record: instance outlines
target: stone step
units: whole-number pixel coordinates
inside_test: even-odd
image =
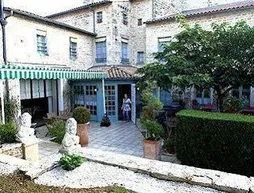
[[[83,155],[87,160],[118,167],[149,175],[158,179],[171,181],[182,182],[216,189],[222,191],[244,193],[254,192],[254,178],[250,178],[245,176],[234,174],[213,170],[197,168],[188,166],[153,160],[146,159],[128,155],[119,154],[111,152],[102,151],[97,149],[87,148],[83,148]]]

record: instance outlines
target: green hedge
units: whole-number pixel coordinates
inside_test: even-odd
[[[17,126],[16,124],[12,123],[8,123],[4,125],[0,125],[0,143],[14,143],[16,140],[16,135],[18,131]]]
[[[250,176],[250,175],[254,176],[254,116],[248,116],[223,113],[208,112],[189,110],[183,110],[176,114],[179,119],[176,131],[176,146],[177,158],[184,164],[204,168],[213,169]]]

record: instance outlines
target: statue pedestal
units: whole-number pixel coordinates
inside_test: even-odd
[[[22,151],[23,159],[30,161],[35,162],[39,161],[39,157],[38,142],[33,142],[35,143],[24,144],[23,142],[22,147]]]

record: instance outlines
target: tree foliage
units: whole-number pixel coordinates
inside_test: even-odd
[[[222,108],[223,100],[232,88],[238,88],[241,86],[248,86],[253,85],[254,81],[254,27],[249,26],[245,21],[240,21],[234,24],[224,23],[219,24],[213,23],[209,30],[203,28],[198,24],[191,26],[180,17],[179,16],[180,27],[184,29],[173,38],[169,44],[164,46],[163,52],[157,53],[156,56],[156,61],[138,70],[138,73],[143,74],[141,82],[147,81],[156,81],[161,88],[166,90],[170,89],[172,85],[175,85],[184,88],[192,86],[200,88],[213,88],[217,95],[219,108]]]

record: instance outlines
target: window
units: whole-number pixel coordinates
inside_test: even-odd
[[[102,23],[103,19],[102,14],[102,12],[97,12],[97,23]]]
[[[97,94],[97,87],[95,86],[86,86],[86,95],[92,95],[90,96],[95,95]]]
[[[128,16],[126,12],[124,12],[122,13],[123,19],[123,23],[124,25],[128,25]]]
[[[129,63],[128,54],[128,43],[126,42],[122,42],[122,49],[121,47],[122,51],[122,55],[121,62],[124,64]]]
[[[106,111],[109,116],[114,116],[116,113],[115,95],[115,86],[105,86],[105,101]]]
[[[37,52],[41,55],[43,56],[48,55],[47,44],[46,36],[46,32],[40,31],[41,32],[37,33]]]
[[[106,45],[106,38],[103,38],[95,40],[97,41],[96,44],[96,62],[99,63],[103,63],[107,61]]]
[[[74,38],[70,38],[70,46],[69,51],[70,59],[75,60],[77,59],[77,40]]]
[[[138,52],[137,55],[137,64],[143,64],[144,62],[144,52]]]
[[[171,39],[171,37],[166,37],[164,38],[158,38],[158,52],[163,52],[164,48],[164,46],[170,43]]]
[[[85,104],[84,97],[84,87],[82,86],[75,85],[77,86],[73,86],[74,96],[73,95],[74,103],[74,107],[81,106],[83,106]]]
[[[88,85],[90,86],[85,86],[85,104],[86,108],[90,111],[91,115],[97,115],[97,86],[95,85]]]
[[[142,26],[143,22],[142,23],[142,19],[138,19],[138,26]]]

